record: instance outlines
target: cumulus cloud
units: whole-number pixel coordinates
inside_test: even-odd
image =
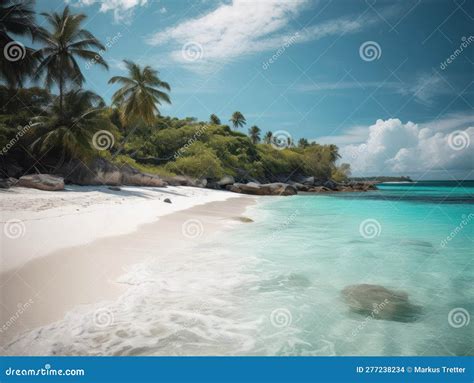
[[[312,4],[307,0],[270,0],[260,1],[234,0],[230,3],[223,4],[207,14],[181,22],[155,34],[148,38],[148,43],[152,45],[169,45],[173,61],[188,64],[192,61],[193,66],[200,66],[204,64],[224,62],[257,52],[278,49],[293,38],[292,43],[299,43],[334,35],[356,32],[377,21],[368,17],[354,18],[340,18],[327,21],[317,25],[309,26],[299,31],[291,29],[290,22],[296,16],[307,6]],[[182,47],[190,43],[199,48],[199,60],[189,60],[182,52]]]
[[[112,12],[114,16],[114,20],[117,22],[128,22],[133,14],[136,7],[144,6],[148,4],[148,0],[80,0],[74,1],[66,0],[70,3],[75,6],[89,6],[97,3],[100,4],[99,12]]]
[[[350,163],[354,175],[390,175],[395,174],[418,175],[426,176],[434,172],[445,172],[456,177],[464,177],[472,172],[474,157],[473,145],[474,133],[474,125],[471,118],[471,125],[451,131],[437,129],[439,125],[424,124],[421,126],[412,122],[403,123],[398,119],[378,120],[368,128],[368,138],[363,142],[356,144],[349,144],[341,147],[342,161]]]

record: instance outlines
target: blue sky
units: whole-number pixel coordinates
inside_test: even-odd
[[[340,146],[344,160],[353,164],[354,174],[408,174],[423,178],[472,177],[474,117],[473,77],[474,49],[473,25],[474,2],[461,0],[427,1],[340,0],[326,1],[293,0],[287,1],[222,1],[200,0],[189,1],[143,0],[67,0],[74,10],[88,14],[87,28],[103,41],[115,39],[104,56],[111,66],[108,72],[96,66],[84,67],[86,86],[109,100],[116,88],[106,83],[110,76],[124,73],[120,61],[125,58],[158,68],[163,79],[171,84],[172,105],[161,108],[161,114],[180,117],[193,116],[205,121],[212,112],[226,122],[236,109],[247,117],[248,126],[257,125],[264,131],[287,131],[295,139],[302,137]],[[66,2],[47,0],[36,4],[39,11],[60,10]],[[450,64],[445,62],[464,42],[465,46]]]

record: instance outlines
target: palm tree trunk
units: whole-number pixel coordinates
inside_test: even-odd
[[[60,107],[60,111],[61,117],[63,114],[63,77],[62,70],[60,70],[59,87]]]

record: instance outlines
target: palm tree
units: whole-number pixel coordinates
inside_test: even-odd
[[[261,130],[256,126],[254,124],[249,130],[249,132],[250,138],[253,144],[257,144],[260,140],[260,134]]]
[[[130,123],[138,121],[142,121],[148,124],[154,123],[155,115],[160,113],[157,105],[161,105],[162,101],[170,104],[171,102],[168,94],[159,88],[170,91],[170,85],[159,78],[159,72],[148,66],[142,68],[137,64],[124,59],[128,72],[128,77],[120,76],[114,76],[109,80],[109,84],[119,83],[123,86],[113,94],[113,103],[120,106],[123,119],[125,122]]]
[[[267,131],[265,135],[263,140],[265,144],[271,144],[273,136],[272,132],[271,131]]]
[[[238,111],[237,111],[233,113],[231,118],[230,120],[232,123],[234,128],[238,128],[242,127],[246,124],[246,120],[242,113]]]
[[[81,28],[81,24],[83,23],[87,16],[83,14],[71,14],[68,6],[66,6],[62,13],[42,13],[51,27],[51,31],[44,31],[36,37],[45,45],[37,52],[42,58],[37,70],[37,78],[45,74],[45,84],[47,88],[51,88],[54,82],[59,87],[59,113],[63,113],[63,98],[65,91],[66,82],[69,80],[79,87],[83,85],[85,79],[77,62],[76,57],[96,63],[107,69],[108,65],[100,54],[92,49],[105,50],[105,46],[90,32]]]
[[[220,125],[221,123],[221,122],[218,116],[214,114],[211,114],[210,117],[210,123],[214,125]]]
[[[10,35],[27,36],[34,40],[40,30],[35,23],[34,0],[2,0],[0,3],[0,45],[3,51],[3,56],[0,62],[0,76],[10,88],[21,87],[26,76],[33,75],[36,64],[36,59],[32,48],[25,47]]]
[[[60,155],[60,159],[57,168],[61,166],[66,159],[78,158],[86,158],[93,153],[97,146],[93,141],[94,134],[100,130],[103,134],[104,131],[109,132],[115,128],[105,114],[103,109],[105,104],[101,97],[90,91],[76,90],[65,94],[62,107],[59,98],[51,105],[45,116],[36,117],[32,125],[33,129],[33,134],[37,137],[31,145],[32,150],[36,151],[42,154],[51,151]],[[109,140],[113,141],[113,135],[110,133],[105,133]]]
[[[327,146],[327,149],[329,153],[330,161],[334,163],[337,159],[341,158],[341,156],[339,153],[339,149],[336,145],[332,144],[331,144]]]

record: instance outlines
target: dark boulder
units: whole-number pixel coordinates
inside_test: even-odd
[[[18,182],[19,181],[15,178],[10,177],[8,178],[1,178],[0,181],[0,189],[7,189],[11,187],[16,185]]]
[[[158,176],[141,172],[127,164],[120,166],[115,165],[102,158],[96,158],[90,164],[86,165],[78,161],[74,161],[63,167],[58,172],[63,175],[67,183],[82,185],[105,185],[118,186],[122,185],[135,186],[147,186],[162,187],[166,186],[166,182]]]
[[[18,186],[48,191],[53,191],[64,190],[64,178],[48,174],[33,174],[29,175],[23,176],[19,179]]]
[[[224,188],[228,185],[231,185],[235,183],[234,177],[227,175],[223,177],[216,183],[221,187],[225,187]]]

